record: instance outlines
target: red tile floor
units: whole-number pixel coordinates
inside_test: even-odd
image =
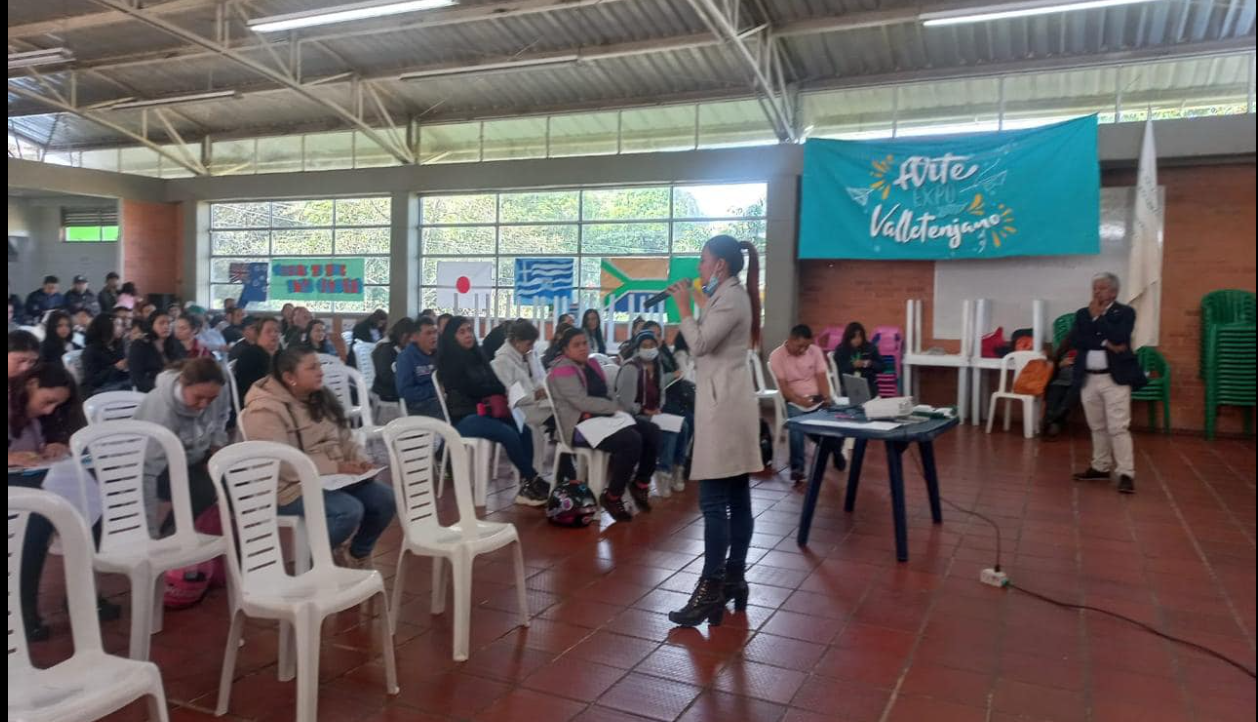
[[[721,720],[725,722],[920,721],[1251,722],[1255,717],[1255,682],[1232,667],[1113,619],[1055,607],[1023,594],[979,585],[978,572],[992,563],[996,538],[988,525],[945,506],[942,526],[931,525],[916,462],[907,461],[911,561],[895,563],[883,457],[871,452],[855,514],[841,511],[842,482],[832,470],[822,494],[809,548],[794,543],[803,491],[780,476],[758,478],[752,492],[757,516],[750,570],[752,607],[716,628],[673,629],[663,613],[683,603],[699,571],[703,532],[693,486],[631,522],[581,530],[550,528],[539,511],[511,506],[512,489],[503,480],[490,500],[491,518],[517,523],[524,541],[533,626],[517,629],[509,557],[498,553],[476,564],[471,660],[452,663],[450,617],[429,615],[427,561],[414,561],[396,638],[401,694],[386,697],[374,624],[355,610],[325,623],[321,662],[320,719],[341,722],[471,720],[616,722]],[[1017,585],[1127,614],[1211,647],[1253,668],[1255,621],[1255,443],[1138,434],[1138,495],[1122,498],[1109,485],[1071,483],[1068,472],[1088,465],[1086,438],[1041,442],[964,427],[938,441],[944,497],[996,519],[1003,531],[1005,568]],[[222,593],[218,591],[195,609],[169,613],[153,645],[175,721],[211,720],[227,621]],[[293,720],[295,685],[275,680],[275,629],[251,623],[241,652],[228,720]],[[376,560],[386,577],[393,577],[398,539],[396,527],[382,540]],[[55,618],[54,640],[36,647],[42,660],[66,652],[65,620]],[[104,626],[109,649],[126,651],[126,618]],[[55,574],[48,574],[45,608],[58,607]],[[125,598],[122,580],[104,578],[105,592]],[[139,709],[127,709],[113,719],[140,719]]]

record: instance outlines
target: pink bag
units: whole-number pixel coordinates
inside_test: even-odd
[[[195,605],[200,602],[211,587],[226,586],[226,569],[223,557],[218,557],[205,562],[183,568],[171,570],[166,573],[166,588],[163,599],[164,606],[169,609],[184,609]],[[194,529],[201,534],[222,535],[221,520],[216,503],[204,511],[195,520]]]

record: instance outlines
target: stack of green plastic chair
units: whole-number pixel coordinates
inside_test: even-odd
[[[1205,382],[1206,402],[1205,430],[1207,438],[1213,438],[1219,405],[1233,405],[1250,407],[1246,417],[1245,433],[1251,433],[1256,388],[1255,377],[1255,355],[1258,351],[1255,332],[1258,327],[1258,313],[1253,292],[1238,290],[1220,290],[1208,294],[1202,299],[1201,362],[1201,375]]]
[[[1156,413],[1158,403],[1162,405],[1164,433],[1171,433],[1170,409],[1170,367],[1165,357],[1153,346],[1145,346],[1138,349],[1136,354],[1142,369],[1148,378],[1148,384],[1140,390],[1132,393],[1131,397],[1133,401],[1149,401],[1148,412],[1149,426],[1153,429],[1157,429]]]
[[[1073,327],[1075,317],[1075,313],[1068,313],[1060,316],[1055,319],[1052,326],[1054,341],[1054,348],[1059,349]]]

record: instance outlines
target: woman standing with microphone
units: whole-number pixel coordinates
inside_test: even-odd
[[[733,598],[737,610],[745,609],[749,591],[744,576],[746,558],[753,531],[749,474],[763,469],[759,441],[759,412],[747,359],[748,350],[758,345],[760,329],[759,264],[755,246],[724,234],[709,239],[703,249],[699,268],[704,296],[695,299],[703,311],[697,320],[691,313],[691,280],[675,283],[668,290],[680,310],[681,328],[696,364],[696,398],[692,478],[700,481],[700,505],[705,521],[705,559],[701,578],[686,607],[669,613],[669,619],[680,626],[696,626],[706,618],[712,626],[721,623],[727,599]],[[748,284],[745,289],[737,277],[744,265],[743,250],[748,254]]]

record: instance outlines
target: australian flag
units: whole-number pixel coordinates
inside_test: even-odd
[[[571,258],[517,258],[515,269],[515,289],[517,301],[521,303],[529,303],[535,300],[548,300],[556,297],[567,298],[571,296],[575,285],[575,260]]]
[[[234,283],[239,283],[243,284],[238,303],[243,306],[252,301],[262,302],[267,300],[268,278],[268,264],[264,262],[232,262],[229,267],[229,280]]]

